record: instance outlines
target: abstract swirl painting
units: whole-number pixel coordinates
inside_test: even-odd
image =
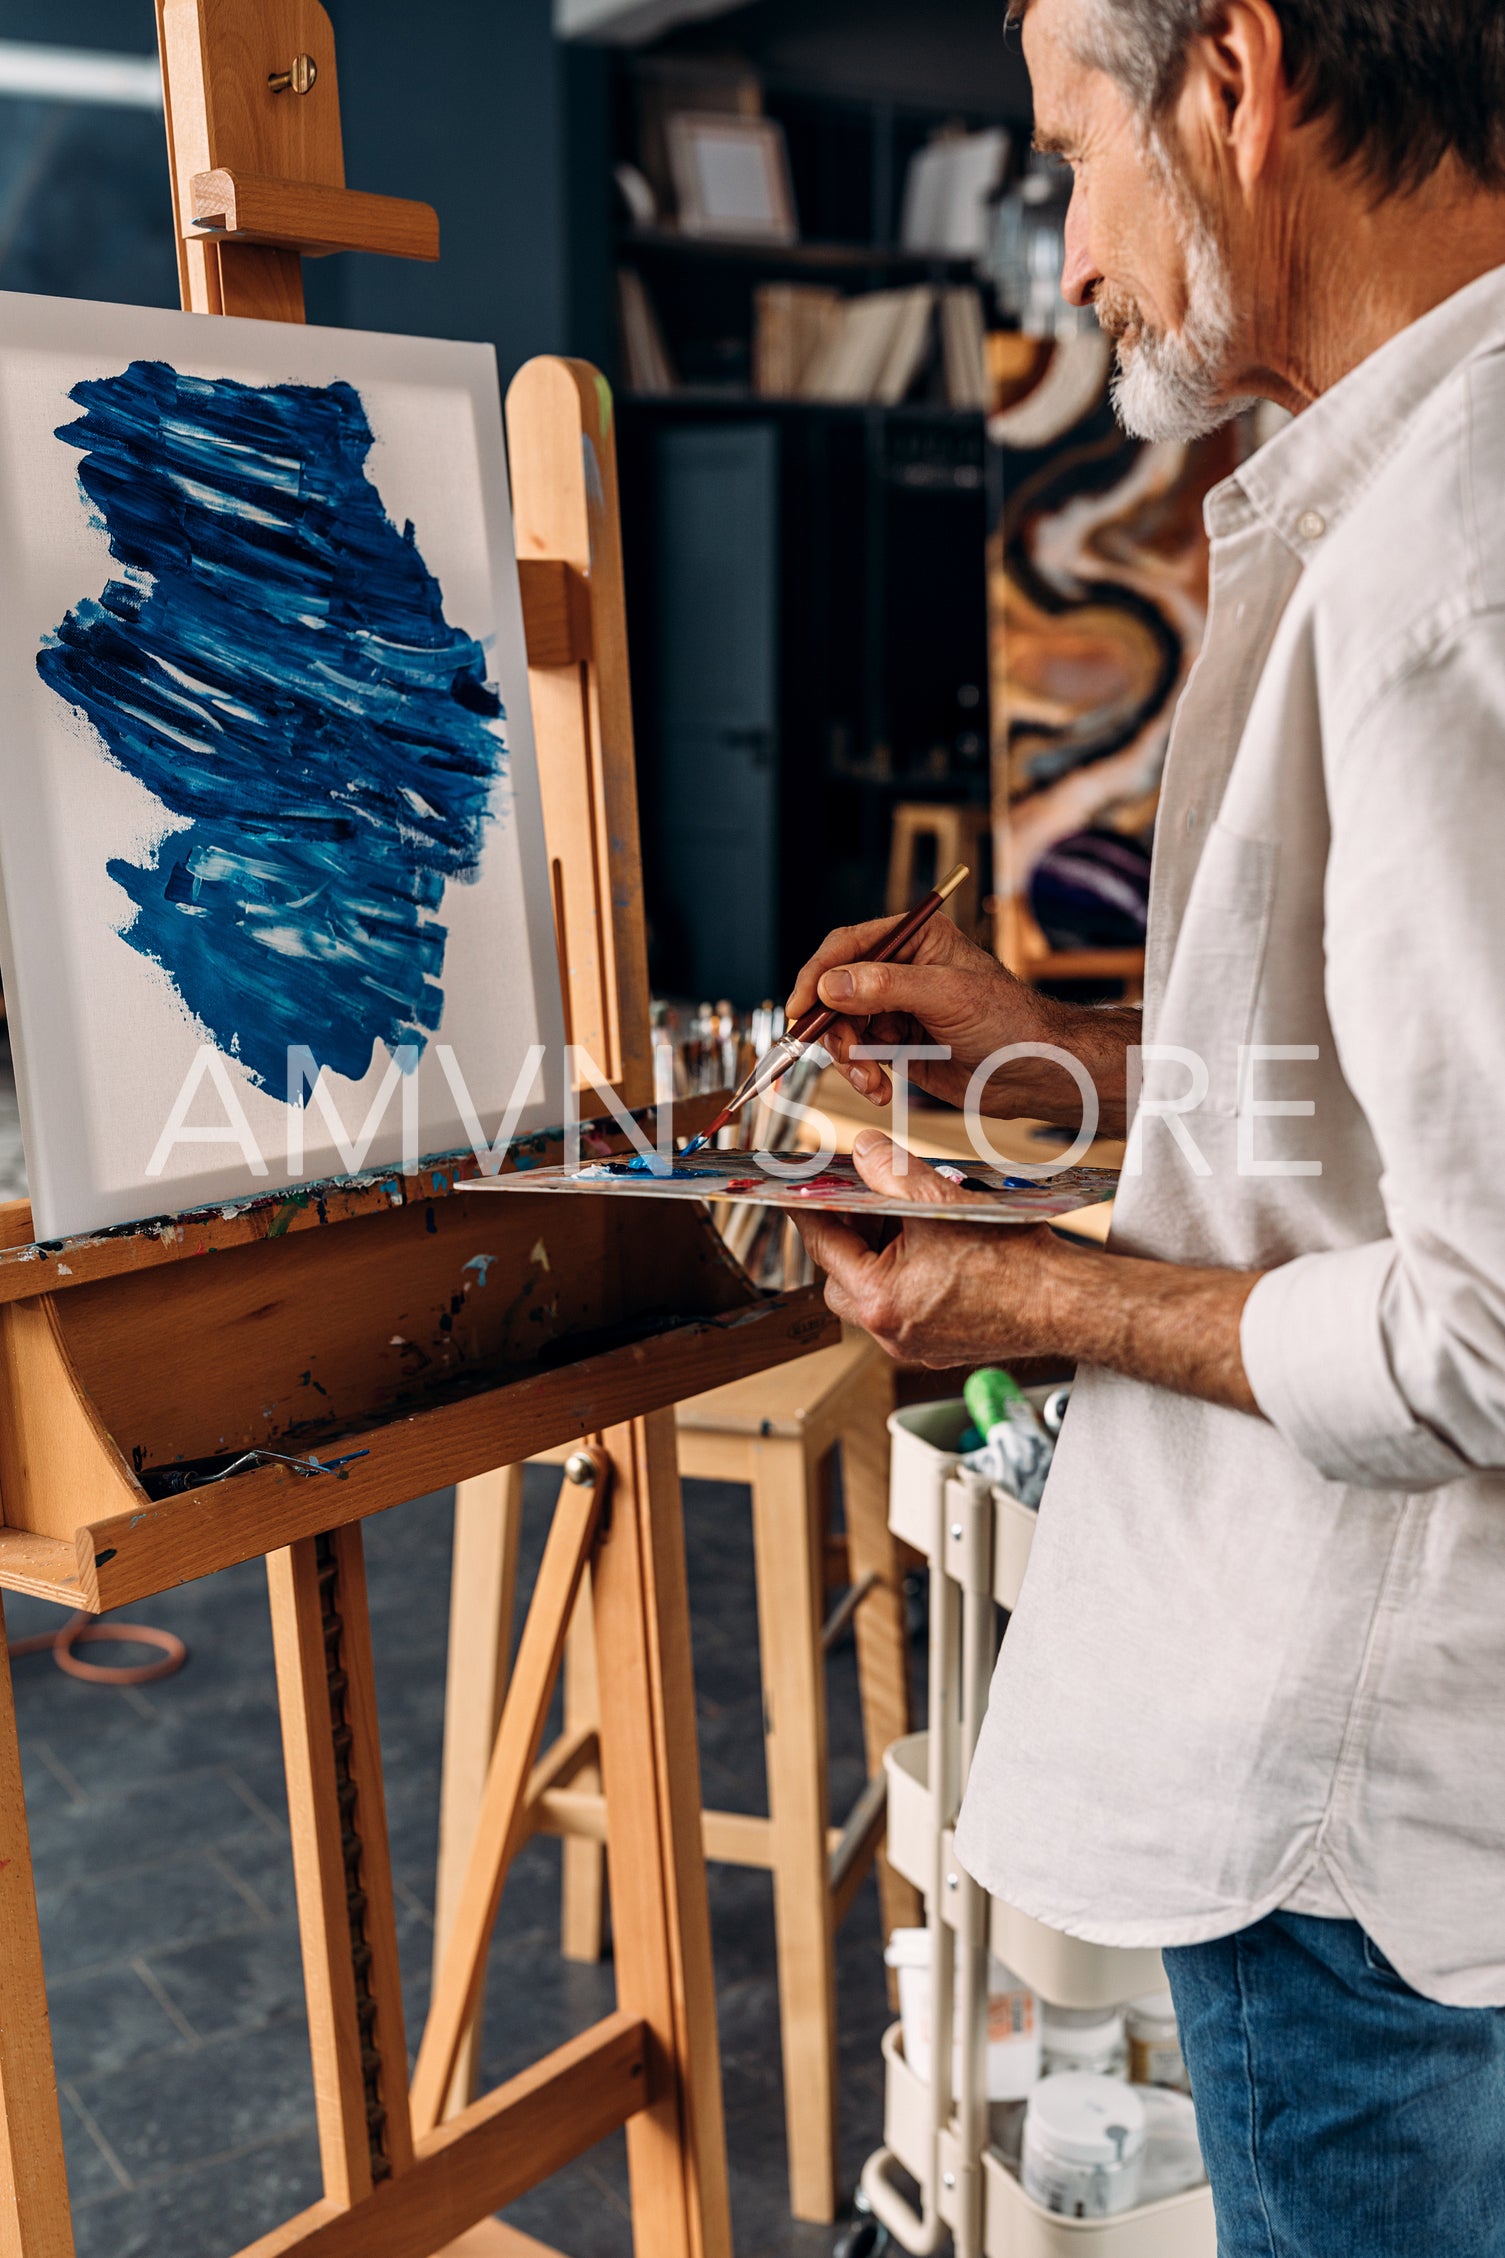
[[[1201,647],[1207,609],[1208,543],[1201,510],[1206,493],[1235,466],[1244,435],[1233,425],[1194,445],[1147,445],[1125,436],[1109,404],[1109,345],[1095,330],[1041,348],[1040,376],[1018,404],[992,420],[1003,509],[989,544],[989,596],[994,729],[995,862],[1005,957],[1019,957],[1017,911],[1042,908],[1031,882],[1044,855],[1084,832],[1148,845],[1153,833],[1161,773],[1176,704]],[[1051,935],[1057,946],[1071,946],[1072,936]]]
[[[0,298],[0,552],[18,600],[0,627],[0,935],[37,1230],[46,1237],[260,1192],[291,1178],[286,1121],[293,1098],[307,1177],[341,1173],[339,1127],[366,1167],[391,1165],[403,1151],[402,1102],[416,1103],[424,1155],[463,1148],[471,1116],[494,1125],[537,1046],[546,1056],[518,1132],[560,1120],[563,1029],[494,363],[489,350],[41,300]],[[289,1057],[323,1071],[319,1102],[308,1107]],[[176,1104],[183,1122],[164,1166],[158,1149]],[[181,1099],[208,1053],[214,1069],[189,1107]],[[246,1126],[264,1167],[248,1174]]]
[[[494,726],[503,713],[482,646],[445,622],[441,591],[418,550],[414,526],[394,527],[364,469],[373,432],[351,385],[263,387],[180,375],[163,363],[135,363],[115,378],[77,384],[70,395],[86,412],[55,435],[84,454],[78,477],[126,574],[74,608],[37,657],[41,678],[91,720],[110,755],[188,825],[167,835],[145,866],[114,859],[108,869],[134,906],[122,929],[132,948],[160,966],[212,1039],[270,1089],[285,1084],[288,1046],[305,1043],[334,1073],[360,1080],[376,1047],[421,1044],[441,1023],[446,930],[438,914],[448,880],[475,880],[505,744]]]

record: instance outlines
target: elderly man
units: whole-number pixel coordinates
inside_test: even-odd
[[[918,1041],[950,1050],[910,1076],[955,1101],[997,1050],[1030,1046],[987,1082],[986,1111],[1078,1123],[1089,1076],[1109,1130],[1135,1125],[1109,1252],[1047,1234],[913,1221],[886,1244],[816,1216],[802,1224],[835,1308],[904,1357],[946,1366],[1046,1353],[1082,1367],[961,1820],[958,1852],[985,1886],[1055,1927],[1109,1944],[1166,1948],[1226,2258],[1476,2258],[1505,2252],[1505,1219],[1494,1149],[1505,1119],[1505,22],[1494,0],[1024,0],[1039,141],[1074,167],[1064,290],[1117,340],[1119,414],[1150,439],[1201,434],[1255,395],[1288,405],[1296,419],[1209,498],[1213,598],[1205,650],[1177,715],[1159,816],[1144,1014],[1076,1008],[1030,995],[941,920],[896,967],[855,963],[865,931],[835,933],[800,977],[791,1011],[820,995],[845,1013],[832,1042],[856,1087],[881,1100],[889,1078],[859,1047]],[[859,1155],[866,1179],[925,1205],[967,1197],[869,1134]]]

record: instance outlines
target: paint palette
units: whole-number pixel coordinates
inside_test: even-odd
[[[573,1197],[620,1197],[633,1200],[670,1199],[777,1207],[792,1214],[812,1210],[916,1220],[918,1201],[892,1198],[874,1192],[861,1180],[851,1159],[836,1158],[817,1175],[790,1182],[790,1173],[801,1165],[796,1154],[710,1152],[676,1159],[671,1173],[659,1173],[641,1158],[591,1163],[578,1168],[554,1166],[476,1181],[462,1187],[467,1192],[541,1193]],[[1119,1182],[1116,1170],[1078,1166],[1031,1179],[1000,1168],[970,1163],[964,1169],[941,1163],[963,1197],[918,1209],[924,1220],[1025,1225],[1047,1222],[1114,1198]],[[917,1173],[933,1165],[916,1160]]]

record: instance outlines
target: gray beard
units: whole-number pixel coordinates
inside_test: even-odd
[[[1144,441],[1188,443],[1209,435],[1254,404],[1248,399],[1227,399],[1219,385],[1232,343],[1233,320],[1225,259],[1213,231],[1172,181],[1167,163],[1167,181],[1180,202],[1187,267],[1187,309],[1181,329],[1176,334],[1142,332],[1133,344],[1118,343],[1111,395],[1114,409],[1127,434]]]

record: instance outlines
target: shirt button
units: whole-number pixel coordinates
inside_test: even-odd
[[[1301,515],[1297,522],[1297,531],[1304,540],[1311,541],[1320,540],[1327,530],[1326,520],[1322,513],[1316,510],[1308,510]]]
[[[1185,818],[1185,828],[1188,833],[1194,833],[1197,827],[1199,819],[1198,809],[1194,806],[1187,808]]]

